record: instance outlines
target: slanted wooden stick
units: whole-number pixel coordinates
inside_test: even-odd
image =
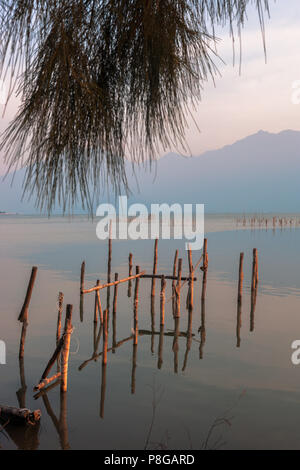
[[[139,277],[137,277],[135,283],[135,289],[134,308],[134,344],[137,345],[138,343],[138,313],[139,293]],[[140,272],[140,267],[138,266],[136,266],[136,274],[137,276]]]
[[[100,295],[100,291],[98,290],[96,291],[97,299],[98,309],[100,320],[101,326],[103,323],[103,313],[101,301]]]
[[[252,290],[253,292],[256,288],[258,283],[258,253],[256,248],[254,248],[253,250],[253,254],[252,273]]]
[[[157,273],[157,267],[158,249],[158,239],[155,240],[154,250],[154,254],[153,271],[153,275],[156,275]],[[155,295],[155,279],[153,276],[152,281],[151,296],[154,297]]]
[[[28,310],[31,299],[35,281],[36,279],[38,267],[33,267],[32,270],[28,286],[27,291],[25,298],[24,303],[19,316],[18,319],[20,322],[24,322],[28,317]]]
[[[47,378],[42,381],[36,386],[34,387],[34,391],[39,391],[41,390],[61,377],[61,373],[59,372],[58,371],[55,375],[49,378]]]
[[[160,303],[160,324],[163,325],[165,324],[165,299],[166,281],[163,275],[161,282],[161,286]]]
[[[69,359],[70,343],[72,331],[72,314],[73,306],[69,304],[67,306],[64,333],[64,337],[63,346],[61,354],[61,392],[67,392],[68,376],[68,365]]]
[[[127,282],[130,280],[134,280],[134,279],[142,277],[145,273],[145,270],[137,275],[134,275],[128,278],[126,278],[107,284],[101,284],[90,289],[84,290],[83,293],[86,294],[94,292],[98,290],[99,291],[106,288],[115,286],[116,284],[120,284],[126,282]]]

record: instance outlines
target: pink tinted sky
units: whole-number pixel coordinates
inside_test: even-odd
[[[271,19],[266,22],[267,64],[265,61],[260,30],[257,18],[254,12],[250,12],[249,21],[244,30],[242,38],[243,58],[241,76],[238,65],[232,67],[232,43],[227,34],[220,33],[221,40],[219,45],[218,52],[227,64],[218,66],[223,77],[217,78],[215,88],[212,83],[206,83],[203,92],[202,101],[193,114],[197,127],[190,118],[186,136],[192,155],[198,155],[207,150],[222,147],[261,129],[271,132],[278,132],[285,129],[291,129],[300,130],[300,105],[292,104],[292,86],[295,81],[300,80],[300,62],[299,55],[300,33],[299,23],[300,13],[300,0],[279,0],[275,3],[271,2]],[[12,98],[7,109],[5,116],[0,118],[0,131],[2,132],[17,110],[18,98]],[[5,173],[5,166],[3,160],[3,155],[0,155],[0,174]],[[177,152],[182,149],[165,149],[162,153],[172,150]],[[0,112],[4,106],[0,104]]]

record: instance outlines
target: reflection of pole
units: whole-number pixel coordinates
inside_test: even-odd
[[[85,261],[83,261],[81,267],[81,271],[80,290],[80,318],[81,322],[83,322],[84,310],[84,297],[83,292],[84,288],[85,272]]]
[[[250,321],[250,332],[252,332],[254,331],[255,323],[255,311],[256,307],[257,291],[257,287],[255,290],[251,292],[251,302]]]
[[[158,369],[160,369],[162,368],[163,360],[163,352],[164,334],[164,325],[162,324],[161,323],[160,328],[159,342],[158,353]]]
[[[185,371],[186,369],[188,359],[188,355],[191,348],[192,338],[192,330],[193,312],[193,308],[191,308],[189,309],[188,320],[187,336],[186,349],[185,356],[182,371]]]
[[[175,278],[177,270],[178,256],[179,253],[178,250],[176,250],[174,259],[173,272],[173,276],[174,278],[172,282],[172,303],[173,317],[175,317],[176,307],[176,291],[175,286],[176,288]]]
[[[102,364],[102,369],[101,388],[101,393],[100,412],[100,416],[103,420],[104,416],[105,401],[106,389],[106,378],[107,366],[106,364]]]
[[[161,286],[160,303],[160,325],[164,325],[165,323],[165,299],[166,281],[163,275],[161,282]]]
[[[243,271],[243,269],[244,253],[240,253],[239,271],[239,275],[238,292],[237,313],[237,323],[236,332],[237,342],[237,346],[239,349],[241,342],[241,337],[240,335],[242,323],[242,301],[243,281],[244,276]]]
[[[179,343],[178,345],[179,330],[180,318],[178,317],[174,319],[175,323],[174,334],[173,344],[174,360],[174,371],[177,375],[178,371],[178,359]]]
[[[202,299],[201,302],[201,325],[199,331],[200,329],[200,342],[199,353],[200,359],[203,359],[204,353],[204,347],[206,340],[206,330],[205,321],[206,317],[205,308],[205,299]]]
[[[151,296],[151,333],[152,331],[151,340],[151,350],[152,354],[154,354],[154,350],[155,334],[154,336],[155,328],[155,298]]]
[[[26,391],[27,389],[25,377],[25,373],[24,360],[23,358],[19,358],[19,363],[20,377],[21,387],[16,393],[19,405],[19,408],[24,409],[22,408],[26,408]]]
[[[141,278],[137,277],[135,283],[135,289],[134,308],[134,344],[138,344],[138,312],[139,292],[139,285],[140,279]],[[140,267],[138,266],[136,266],[136,274],[138,275],[140,272]]]
[[[131,387],[131,393],[134,394],[135,394],[136,388],[136,376],[137,358],[137,344],[133,343],[133,349],[132,364],[132,368]]]
[[[67,393],[63,392],[62,392],[60,396],[60,418],[59,420],[60,438],[62,450],[69,450],[70,448],[68,433],[67,416]]]
[[[207,278],[208,262],[207,243],[207,239],[204,239],[203,254],[203,265],[201,269],[202,269],[203,273],[202,292],[201,296],[201,300],[204,300],[206,296]]]
[[[102,364],[105,365],[107,364],[107,357],[108,339],[108,313],[107,308],[104,313],[104,317],[103,334],[103,347]]]

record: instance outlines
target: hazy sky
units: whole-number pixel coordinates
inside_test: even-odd
[[[242,38],[243,58],[241,76],[239,72],[238,59],[236,67],[232,67],[232,44],[227,32],[220,32],[221,41],[218,51],[227,64],[220,64],[219,69],[222,74],[216,81],[216,88],[210,82],[204,87],[202,100],[194,115],[201,133],[191,120],[186,136],[192,155],[198,155],[207,150],[222,147],[261,129],[271,132],[278,132],[285,129],[291,129],[300,130],[300,105],[291,104],[292,85],[295,81],[300,80],[300,56],[299,52],[300,36],[300,0],[279,0],[275,2],[271,0],[271,19],[266,21],[267,64],[265,61],[260,30],[257,16],[254,12],[250,12],[249,21],[244,30]],[[17,109],[17,100],[13,98],[3,119],[1,115],[0,126],[1,133]],[[0,174],[5,171],[2,155],[0,155]],[[2,115],[3,107],[0,103],[0,110]]]

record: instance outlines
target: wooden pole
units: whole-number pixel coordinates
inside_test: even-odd
[[[98,292],[100,291],[96,291],[95,294],[94,312],[94,323],[97,324],[98,320],[98,311],[99,313],[99,318],[100,316],[98,301]],[[97,280],[96,285],[97,286],[101,285],[100,284],[100,280]]]
[[[61,332],[62,316],[63,306],[64,294],[61,292],[59,292],[58,301],[58,317],[57,322],[56,341],[56,346],[58,346],[61,336]],[[60,372],[60,354],[58,354],[57,359],[57,372]]]
[[[68,365],[69,359],[70,343],[72,331],[72,314],[73,306],[69,304],[67,306],[64,333],[64,338],[63,347],[61,355],[61,391],[62,393],[67,391],[68,379]]]
[[[118,288],[118,284],[116,284],[114,288],[113,310],[113,349],[116,344],[116,321],[117,304]],[[118,281],[118,273],[115,273],[115,281]],[[115,351],[116,350],[113,350],[113,354]]]
[[[161,286],[160,303],[160,325],[164,325],[165,323],[165,299],[166,281],[163,275],[161,282]]]
[[[252,290],[253,292],[256,288],[258,283],[258,253],[256,248],[254,248],[253,250],[253,254],[252,273]]]
[[[57,323],[56,342],[56,346],[58,345],[61,335],[61,328],[62,316],[63,306],[64,294],[61,292],[59,292],[58,301],[58,316]]]
[[[133,256],[131,252],[129,255],[129,270],[128,274],[129,278],[132,276],[133,264]],[[132,281],[130,280],[128,284],[128,297],[130,298],[132,294]]]
[[[154,250],[154,254],[153,271],[153,275],[156,275],[157,273],[157,268],[158,250],[158,239],[155,240]],[[155,279],[153,276],[152,281],[151,296],[154,297],[155,295]]]
[[[176,318],[179,318],[180,316],[180,310],[181,288],[181,284],[182,266],[182,258],[179,259],[178,268],[178,277],[176,289]]]
[[[135,283],[135,289],[134,308],[134,344],[137,345],[138,343],[138,312],[139,292],[139,277],[137,277]],[[138,266],[136,266],[136,274],[138,275],[140,272],[140,267]]]
[[[243,282],[244,277],[243,268],[244,257],[244,253],[240,253],[239,271],[239,275],[238,292],[238,303],[241,304],[242,300]]]
[[[108,340],[108,310],[106,309],[104,313],[104,317],[103,336],[103,347],[102,364],[105,365],[107,364],[107,358]]]
[[[28,310],[26,310],[24,316],[21,318],[23,318],[22,323],[23,323],[22,326],[21,336],[19,352],[19,359],[23,359],[24,358],[24,354],[26,337],[27,330],[28,324]]]
[[[176,285],[175,280],[176,280],[176,276],[178,259],[179,252],[180,251],[176,250],[174,258],[173,269],[173,276],[174,278],[172,282],[172,305],[173,317],[175,317],[176,307],[176,288],[175,290]]]
[[[188,252],[189,268],[189,272],[190,278],[189,282],[188,301],[188,309],[189,311],[193,310],[194,298],[194,282],[193,277],[194,271],[192,257],[192,252],[190,248],[189,248]]]
[[[33,292],[34,285],[36,278],[38,268],[37,267],[33,267],[32,269],[30,278],[25,298],[24,303],[23,305],[19,316],[18,319],[20,322],[24,322],[24,320],[28,318],[28,310],[32,295],[32,290]]]

